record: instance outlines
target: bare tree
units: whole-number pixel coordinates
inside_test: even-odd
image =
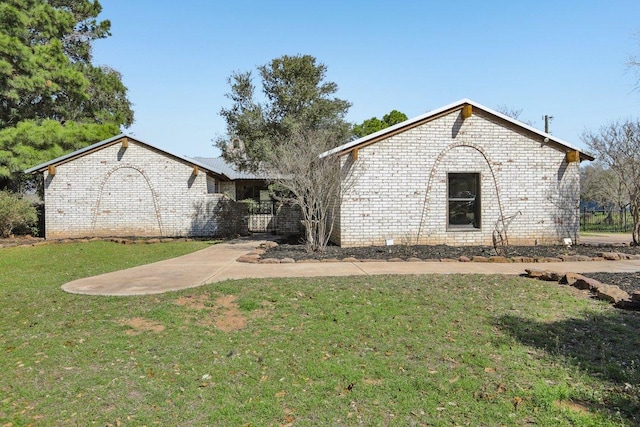
[[[628,197],[630,212],[634,222],[633,231],[633,245],[640,245],[640,121],[629,120],[621,123],[617,122],[602,127],[598,133],[585,132],[582,137],[583,141],[596,156],[601,164],[612,171],[616,176]]]
[[[337,210],[340,204],[341,188],[348,179],[340,168],[340,160],[337,156],[319,157],[320,154],[338,145],[340,141],[336,133],[319,130],[305,130],[297,129],[275,147],[263,164],[264,171],[273,183],[274,197],[278,200],[298,206],[301,210],[307,251],[322,251],[328,243],[332,232]]]
[[[523,111],[523,109],[519,109],[504,104],[500,104],[496,109],[496,111],[507,116],[511,118],[522,122],[530,126],[535,126],[531,121],[524,121],[519,118]]]
[[[636,79],[636,89],[640,89],[640,56],[635,55],[631,55],[628,59],[626,64],[628,70],[632,71],[635,75]],[[640,31],[636,35],[636,39],[640,42]]]
[[[523,110],[524,109],[518,109],[504,104],[500,104],[496,109],[496,111],[509,117],[518,120]]]
[[[622,209],[628,205],[628,198],[626,190],[615,172],[598,161],[594,164],[587,165],[581,168],[580,173],[580,194],[581,200],[588,202],[593,202],[605,209],[610,210],[615,208]]]

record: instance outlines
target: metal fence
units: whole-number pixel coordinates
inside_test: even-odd
[[[618,232],[631,232],[633,228],[633,222],[630,214],[627,209],[597,209],[582,207],[580,217],[580,231],[595,231]]]
[[[249,214],[249,221],[248,226],[250,232],[257,232],[261,233],[268,232],[276,232],[276,219],[275,215],[276,211],[276,206],[274,201],[261,201],[259,202],[254,202],[248,206]]]

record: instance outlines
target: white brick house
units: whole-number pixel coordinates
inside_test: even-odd
[[[340,155],[342,168],[347,177],[343,181],[342,194],[332,236],[333,241],[342,246],[384,245],[392,240],[396,244],[490,245],[507,237],[510,244],[558,243],[566,236],[577,242],[579,226],[579,162],[594,159],[559,139],[467,99],[457,102],[338,147],[322,155]]]
[[[255,187],[265,189],[265,181],[254,175],[237,173],[217,160],[204,158],[195,159],[174,155],[130,136],[119,135],[29,169],[26,173],[44,173],[45,237],[49,239],[103,236],[208,236],[240,234],[247,231],[247,206],[234,201],[242,189],[243,194]]]

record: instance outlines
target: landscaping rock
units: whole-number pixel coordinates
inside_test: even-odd
[[[564,284],[569,284],[567,285],[573,286],[576,282],[577,280],[584,279],[585,277],[579,274],[570,272],[565,274],[562,278],[560,282]]]
[[[621,301],[630,300],[630,295],[615,285],[606,285],[602,284],[596,291],[596,295],[598,298],[615,304]]]
[[[412,262],[422,262],[423,260],[419,258],[414,257],[410,257],[405,261]]]
[[[578,278],[577,278],[575,282],[571,285],[579,289],[586,290],[595,290],[602,286],[601,282],[598,281],[594,279],[582,276]]]
[[[302,260],[298,260],[297,263],[320,263],[320,260],[316,259],[300,259]]]
[[[546,270],[530,269],[524,269],[527,273],[528,277],[546,281],[558,281],[562,278],[560,274],[555,272]]]
[[[614,304],[616,308],[624,309],[625,310],[629,310],[640,311],[640,301],[627,300],[623,300]]]
[[[244,255],[242,256],[241,256],[236,260],[237,262],[250,263],[257,263],[259,262],[259,258],[258,256]]]
[[[443,258],[438,261],[443,262],[458,262],[458,260],[457,259],[447,258]]]
[[[545,272],[544,270],[532,269],[525,269],[525,271],[527,275],[527,277],[532,278],[537,278],[542,276]]]
[[[546,271],[544,275],[540,278],[543,280],[550,281],[554,281],[558,282],[562,279],[562,275],[559,273],[551,271]]]
[[[392,258],[387,261],[389,262],[404,262],[404,259],[400,258]]]
[[[487,262],[490,260],[486,257],[482,256],[474,256],[471,258],[473,262]]]
[[[635,254],[631,254],[619,253],[620,259],[629,260],[635,260],[640,259],[640,255]]]
[[[278,243],[270,241],[268,241],[263,243],[259,246],[262,248],[271,249],[269,248],[274,248],[278,246]]]
[[[511,262],[524,263],[531,263],[535,262],[535,258],[531,257],[519,256],[515,257],[511,257]]]
[[[620,254],[616,252],[604,252],[599,255],[606,260],[620,260]]]
[[[264,258],[257,261],[261,264],[278,264],[282,261],[280,259],[270,258]]]
[[[469,262],[472,260],[468,257],[463,255],[464,256],[460,256],[459,259],[460,262]]]
[[[356,258],[352,257],[342,258],[342,262],[360,262],[360,260]]]
[[[591,257],[590,256],[580,255],[560,255],[559,258],[564,262],[574,262],[591,261]]]
[[[411,257],[423,260],[430,259],[454,259],[460,262],[462,256],[470,259],[474,256],[488,257],[497,255],[493,247],[487,246],[420,245],[374,246],[346,248],[330,245],[321,253],[313,253],[313,257],[318,259],[325,258],[333,258],[342,259],[348,257],[363,259],[377,258],[375,259],[406,258]],[[580,255],[591,258],[597,257],[604,252],[624,252],[630,254],[640,254],[640,247],[624,247],[609,245],[598,246],[577,244],[568,248],[562,245],[548,246],[543,245],[531,246],[510,246],[505,249],[504,257],[512,258],[512,261],[525,262],[543,261],[548,262],[560,262],[559,255]],[[284,242],[273,248],[267,250],[266,256],[274,258],[291,258],[299,260],[309,257],[304,245],[297,243],[288,243],[290,240]]]
[[[321,262],[340,262],[340,260],[336,258],[330,258],[326,259],[322,259]]]
[[[297,262],[294,259],[290,258],[282,258],[281,260],[280,258],[280,263],[283,264],[289,264]]]
[[[633,291],[631,294],[631,300],[633,301],[640,302],[640,291]]]
[[[509,263],[510,261],[509,259],[503,256],[493,256],[489,257],[489,262],[500,263]]]

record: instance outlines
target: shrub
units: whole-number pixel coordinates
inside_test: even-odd
[[[0,191],[0,238],[11,236],[13,230],[19,227],[27,227],[36,223],[38,219],[35,207],[27,200],[14,193],[7,191]]]

